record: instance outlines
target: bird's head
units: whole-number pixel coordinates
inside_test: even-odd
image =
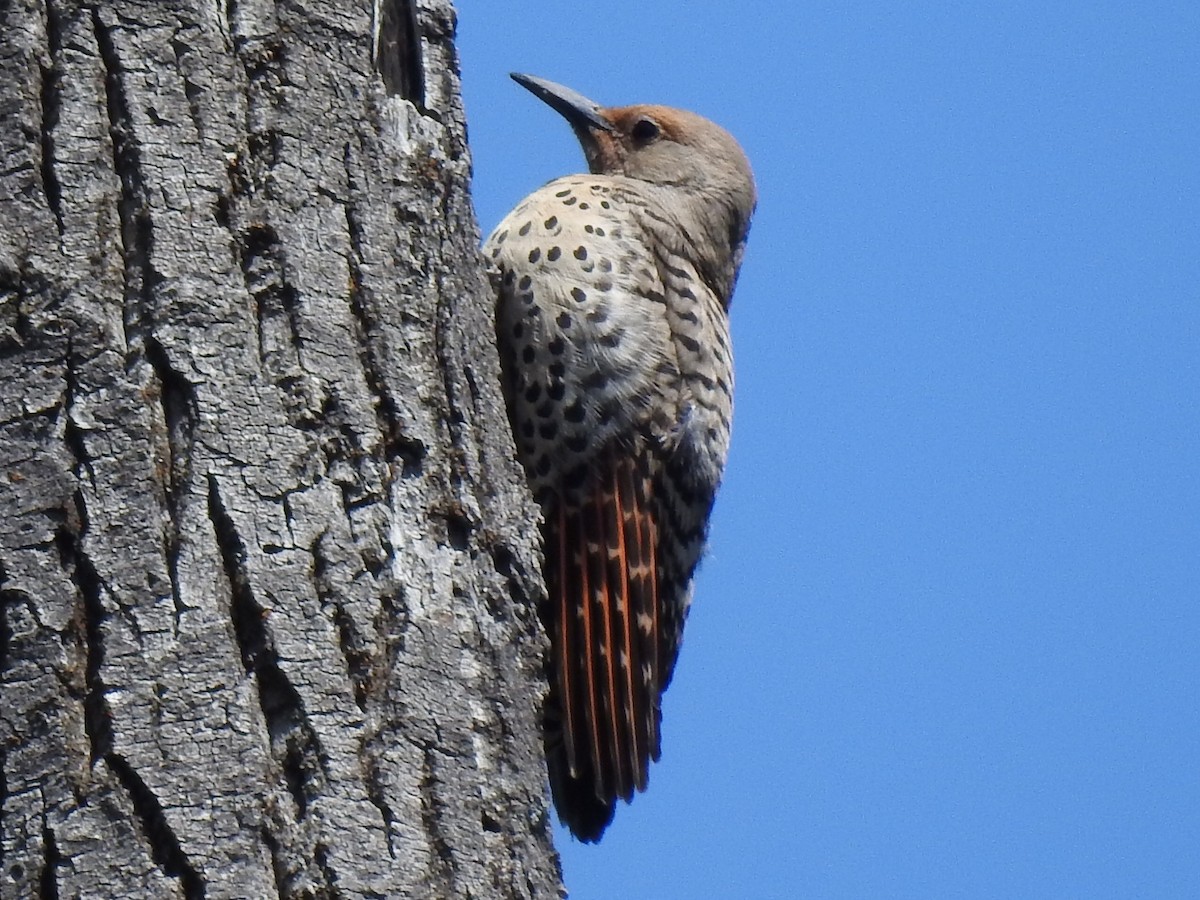
[[[623,176],[681,192],[697,214],[720,222],[726,228],[734,250],[744,243],[756,201],[756,191],[749,163],[739,144],[726,130],[707,119],[689,111],[658,105],[603,107],[569,88],[537,77],[513,73],[512,78],[560,113],[576,132],[592,173]]]

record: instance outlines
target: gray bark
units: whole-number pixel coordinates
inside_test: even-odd
[[[11,2],[0,4],[0,887],[3,897],[555,897],[560,891],[543,786],[536,512],[514,459],[498,386],[489,292],[478,259],[449,2],[360,2]]]

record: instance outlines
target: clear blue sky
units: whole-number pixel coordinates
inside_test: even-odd
[[[605,103],[660,102],[702,111],[739,136],[755,167],[761,199],[733,311],[738,394],[733,449],[675,681],[665,700],[664,758],[598,847],[575,844],[560,833],[567,884],[576,900],[704,898],[1200,898],[1200,3],[969,3],[459,2],[460,46],[480,221],[485,234],[524,193],[583,164],[572,134],[556,115],[506,77],[510,69],[550,77]]]

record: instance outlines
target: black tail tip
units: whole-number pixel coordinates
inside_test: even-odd
[[[562,748],[548,748],[549,777],[552,799],[561,823],[569,829],[575,838],[585,843],[597,843],[614,818],[616,798],[601,800],[596,796],[595,781],[589,771],[576,778],[571,777]]]
[[[552,790],[554,801],[560,820],[571,832],[574,837],[584,843],[597,843],[613,820],[615,811],[615,801],[605,803],[598,800],[590,790],[581,790],[579,785],[571,784]]]

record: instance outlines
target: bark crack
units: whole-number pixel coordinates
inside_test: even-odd
[[[338,595],[329,577],[330,562],[326,557],[322,548],[327,535],[323,532],[313,543],[310,549],[313,560],[313,580],[319,602],[329,613],[338,635],[339,648],[346,663],[347,671],[354,688],[355,701],[361,711],[366,711],[372,665],[372,657],[364,638],[358,629],[345,605],[337,599]]]
[[[62,43],[62,27],[55,4],[49,1],[46,5],[46,27],[50,65],[41,67],[41,114],[40,133],[42,185],[49,209],[54,216],[60,237],[66,232],[62,209],[62,191],[55,165],[55,145],[53,133],[59,122],[62,103],[59,66]]]
[[[58,881],[56,871],[62,860],[53,829],[44,823],[42,831],[42,866],[38,883],[38,900],[59,900]]]
[[[296,289],[286,278],[282,244],[275,230],[265,223],[253,223],[239,233],[239,260],[245,284],[255,306],[259,359],[275,368],[282,369],[275,358],[279,353],[270,346],[270,336],[275,330],[272,326],[273,321],[281,318],[286,322],[289,343],[294,350],[298,361],[302,346],[298,316],[298,299]]]
[[[42,184],[48,207],[54,216],[60,238],[66,232],[62,209],[62,194],[61,187],[54,164],[54,143],[53,130],[57,126],[61,101],[57,69],[53,66],[41,68],[42,83],[41,98],[42,117],[40,129],[41,139],[41,164]]]
[[[435,763],[435,750],[425,745],[422,749],[423,763],[420,784],[422,824],[434,854],[430,861],[432,871],[431,879],[438,887],[437,896],[455,896],[454,885],[454,856],[441,826],[443,818],[435,792],[438,781]]]
[[[175,59],[175,67],[182,81],[190,116],[199,138],[203,140],[205,133],[199,99],[204,92],[203,88],[190,79],[186,70],[190,68],[188,58],[195,50],[186,38],[188,32],[198,32],[196,26],[183,26],[176,29],[171,38],[170,43]]]
[[[467,460],[471,438],[466,429],[470,421],[465,411],[469,406],[459,392],[455,377],[455,363],[460,357],[450,342],[459,335],[454,326],[455,304],[461,296],[462,285],[449,283],[440,273],[437,279],[437,301],[434,320],[434,340],[438,371],[442,379],[447,407],[445,417],[450,439],[448,451],[450,479],[456,495],[462,501],[464,483],[469,484],[472,480]],[[438,170],[444,179],[440,181],[430,176],[430,184],[438,191],[437,202],[441,212],[440,221],[450,228],[454,220],[451,197],[453,184],[446,180],[451,172],[443,167]]]
[[[55,539],[61,566],[77,589],[80,602],[74,622],[77,637],[82,640],[85,657],[83,688],[84,728],[90,746],[90,760],[93,765],[111,751],[113,738],[110,709],[105,698],[105,686],[101,672],[104,660],[103,623],[107,616],[101,594],[106,588],[94,564],[83,549],[83,537],[88,527],[86,507],[81,492],[76,490],[66,511],[65,520],[56,530]]]
[[[152,857],[166,875],[179,879],[187,900],[202,900],[206,892],[204,880],[191,864],[176,835],[168,823],[163,809],[157,797],[125,758],[115,753],[109,753],[105,758],[105,762],[128,793],[141,826],[142,832],[150,847]]]
[[[95,475],[84,439],[84,431],[75,420],[73,413],[75,398],[78,391],[78,383],[73,350],[70,338],[68,340],[64,360],[64,376],[65,384],[62,404],[64,417],[63,438],[75,462],[75,477],[81,479],[85,473],[91,485],[95,488]]]
[[[165,424],[168,449],[164,482],[165,505],[170,525],[164,536],[164,554],[172,595],[176,632],[185,608],[180,592],[178,566],[181,549],[182,515],[182,498],[191,478],[195,425],[199,417],[196,388],[170,361],[165,349],[155,337],[147,333],[144,337],[145,356],[159,381],[159,397]]]
[[[164,279],[152,268],[153,231],[146,199],[146,189],[142,175],[140,153],[125,92],[124,74],[111,27],[104,23],[98,6],[92,9],[92,22],[103,67],[106,99],[114,172],[121,187],[117,203],[122,245],[124,288],[123,305],[127,347],[132,351],[137,348],[145,331],[153,290]]]
[[[395,671],[404,648],[405,635],[410,627],[410,619],[404,594],[400,589],[396,591],[384,593],[380,598],[379,608],[373,622],[376,650],[374,655],[376,668],[373,677],[381,681],[386,681],[388,674]]]
[[[304,709],[302,698],[279,664],[279,656],[266,625],[267,612],[254,595],[247,570],[245,545],[221,497],[216,477],[209,475],[209,511],[223,565],[231,590],[230,612],[235,636],[246,673],[255,677],[259,703],[267,728],[273,755],[280,767],[284,783],[294,802],[297,821],[304,820],[311,802],[320,792],[326,780],[324,755],[315,731]]]
[[[462,508],[461,499],[464,493],[464,484],[471,481],[467,459],[469,436],[464,432],[468,421],[455,381],[448,337],[455,333],[450,320],[454,312],[448,298],[453,295],[445,285],[439,285],[437,306],[435,311],[434,340],[438,371],[442,380],[446,409],[444,420],[446,424],[449,438],[447,457],[450,484],[454,492],[455,502]]]
[[[346,201],[343,205],[350,245],[348,260],[350,275],[349,305],[355,325],[360,361],[366,383],[376,400],[374,404],[379,427],[384,439],[385,458],[390,462],[400,458],[405,477],[419,476],[428,450],[421,441],[408,436],[399,407],[389,388],[385,374],[386,368],[379,359],[375,347],[382,331],[374,314],[364,283],[362,264],[364,253],[364,233],[354,205]],[[344,164],[347,180],[347,196],[355,196],[358,191],[351,160],[351,147],[348,143],[344,149]]]
[[[334,900],[338,900],[345,895],[337,888],[337,875],[330,864],[328,847],[322,843],[317,843],[314,852],[314,860],[324,880],[327,891],[322,896]]]
[[[383,0],[377,3],[375,65],[388,96],[399,96],[411,102],[423,114],[427,114],[421,30],[419,23],[416,0]]]
[[[274,832],[264,824],[260,831],[261,838],[268,851],[271,860],[273,876],[278,897],[282,899],[293,897],[293,892],[289,886],[291,876],[288,871],[286,857]]]
[[[362,743],[359,754],[363,764],[365,790],[370,801],[379,810],[384,826],[384,830],[390,857],[395,860],[397,856],[394,837],[396,815],[388,802],[382,775],[379,769],[379,760],[374,745],[378,739],[378,735]]]

